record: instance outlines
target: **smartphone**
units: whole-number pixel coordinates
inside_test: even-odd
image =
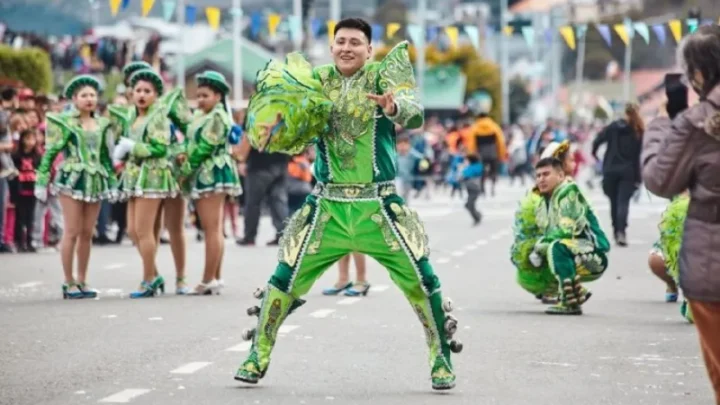
[[[667,100],[667,105],[666,107],[669,118],[674,119],[675,116],[688,108],[688,96],[689,90],[682,80],[682,75],[677,73],[670,73],[665,75],[664,83]]]

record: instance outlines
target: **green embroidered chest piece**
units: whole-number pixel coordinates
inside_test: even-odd
[[[374,94],[376,89],[377,72],[373,65],[367,65],[350,78],[344,78],[335,68],[324,70],[320,74],[324,93],[334,104],[331,121],[332,130],[328,138],[330,148],[339,159],[343,169],[354,169],[355,164],[354,159],[356,152],[355,140],[372,132],[377,106],[375,102],[367,98],[367,94]]]

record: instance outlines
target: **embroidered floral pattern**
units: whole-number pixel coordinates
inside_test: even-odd
[[[379,227],[382,233],[382,235],[389,248],[391,252],[396,252],[401,250],[402,248],[398,240],[394,235],[390,226],[386,221],[384,216],[378,213],[371,216],[371,220],[376,223]]]
[[[312,238],[308,245],[306,252],[307,255],[312,255],[317,254],[320,250],[324,232],[327,224],[331,218],[330,213],[323,211],[319,215],[316,221],[315,227]]]
[[[396,123],[406,128],[416,128],[422,125],[423,119],[423,107],[417,102],[416,91],[416,85],[412,65],[409,58],[407,41],[397,45],[383,60],[380,65],[379,72],[379,86],[381,94],[392,90],[398,109],[396,115],[390,118]]]
[[[311,219],[314,212],[314,207],[307,203],[291,217],[284,230],[280,242],[280,248],[278,254],[279,261],[286,263],[293,269],[297,263],[304,244],[312,225]]]

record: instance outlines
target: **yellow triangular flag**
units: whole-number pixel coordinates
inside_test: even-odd
[[[458,27],[453,26],[449,26],[445,28],[445,32],[449,39],[450,40],[451,46],[456,47],[458,42],[459,32]]]
[[[386,35],[388,39],[393,37],[399,30],[401,28],[401,24],[397,23],[388,23],[386,29]]]
[[[621,23],[617,24],[616,23],[613,27],[616,32],[626,46],[629,44],[629,33],[627,32],[627,28],[625,24]]]
[[[506,36],[510,36],[513,35],[514,31],[514,30],[513,26],[509,25],[505,25],[507,26],[503,27],[503,32]]]
[[[572,26],[564,26],[559,29],[560,34],[563,38],[568,46],[572,50],[576,50],[576,44],[575,31]]]
[[[334,40],[334,33],[337,22],[333,20],[328,20],[327,23],[327,29],[329,41],[332,43]]]
[[[109,0],[111,12],[112,16],[116,16],[118,13],[121,3],[122,0]]]
[[[221,12],[219,8],[215,7],[207,7],[205,11],[206,11],[206,17],[209,24],[213,30],[218,30],[219,28],[221,17]]]
[[[142,0],[142,5],[141,3],[142,9],[142,15],[143,17],[147,17],[147,16],[152,9],[154,4],[155,0]]]
[[[682,23],[679,19],[676,19],[669,21],[669,24],[670,30],[676,42],[678,43],[681,41],[682,33]]]
[[[268,29],[270,36],[275,36],[278,27],[281,21],[281,15],[272,13],[268,17]]]

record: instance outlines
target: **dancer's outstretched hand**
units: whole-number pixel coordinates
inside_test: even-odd
[[[393,116],[396,114],[397,110],[393,94],[390,92],[386,92],[384,95],[367,94],[367,98],[372,100],[376,102],[383,110],[384,114],[388,116]]]

